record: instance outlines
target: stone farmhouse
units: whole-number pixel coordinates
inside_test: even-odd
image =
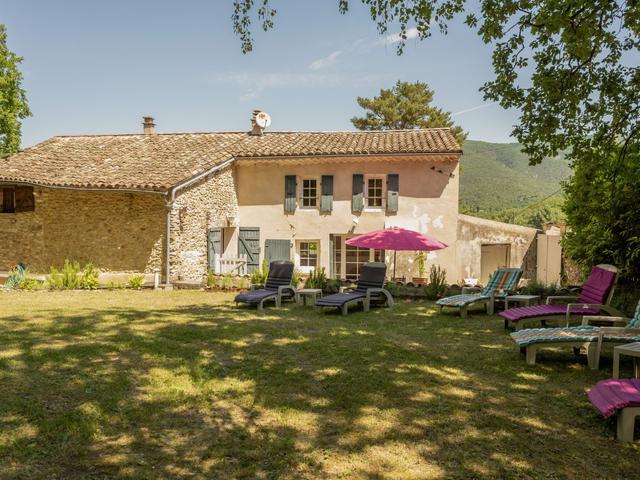
[[[534,229],[476,219],[458,213],[459,165],[462,150],[448,129],[359,132],[268,132],[258,126],[253,115],[251,132],[156,133],[152,117],[144,119],[143,134],[56,136],[0,161],[0,234],[4,244],[0,252],[0,272],[22,261],[33,272],[45,272],[67,259],[93,263],[107,272],[162,272],[163,282],[202,281],[209,270],[220,271],[231,266],[247,273],[259,267],[263,260],[292,259],[302,272],[323,266],[331,277],[355,279],[362,264],[372,260],[392,261],[391,252],[362,250],[344,245],[347,237],[391,226],[401,226],[430,234],[449,245],[447,249],[429,254],[428,262],[445,267],[450,283],[470,276],[485,277],[498,265],[521,266],[537,237]],[[398,254],[397,276],[417,276],[413,253]]]

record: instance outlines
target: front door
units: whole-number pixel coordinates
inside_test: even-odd
[[[251,274],[253,272],[259,267],[260,245],[260,229],[257,227],[239,227],[238,246],[238,253],[241,255],[246,255],[247,261],[247,273]]]

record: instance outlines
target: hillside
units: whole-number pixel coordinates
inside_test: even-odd
[[[483,217],[504,220],[515,220],[505,217],[505,211],[519,212],[528,205],[536,206],[552,204],[555,209],[559,203],[560,191],[560,182],[570,175],[570,167],[562,156],[545,160],[541,165],[529,166],[527,157],[521,152],[518,143],[505,144],[468,140],[463,145],[464,154],[461,161],[460,188],[460,203],[461,211]],[[544,202],[540,201],[551,195],[553,197]],[[531,221],[521,221],[517,223],[531,223]]]

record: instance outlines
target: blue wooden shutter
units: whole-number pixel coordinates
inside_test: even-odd
[[[265,257],[267,261],[267,264],[271,264],[272,261],[280,261],[284,260],[289,261],[291,260],[291,240],[267,239],[265,242]]]
[[[387,177],[387,204],[386,206],[387,212],[394,213],[398,211],[399,187],[399,174],[389,174]]]
[[[259,267],[260,245],[260,231],[259,227],[239,227],[238,244],[238,252],[247,256],[247,271],[249,274],[255,271]]]
[[[353,174],[352,181],[352,211],[357,212],[361,212],[364,208],[364,197],[363,193],[364,187],[364,176],[361,174]]]
[[[209,270],[214,271],[215,269],[215,254],[222,254],[221,247],[222,232],[220,228],[216,228],[214,229],[210,229],[208,233],[208,266]]]
[[[296,175],[285,175],[285,192],[284,209],[286,213],[291,213],[295,212],[296,208]]]
[[[323,175],[321,182],[321,199],[320,212],[331,212],[333,203],[333,175]]]

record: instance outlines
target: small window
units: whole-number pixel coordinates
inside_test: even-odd
[[[11,187],[7,188],[0,188],[0,213],[15,213],[15,189]]]
[[[367,207],[372,208],[382,208],[383,204],[383,178],[379,177],[373,177],[367,179]]]
[[[317,267],[318,259],[318,242],[300,242],[300,267]]]
[[[317,179],[303,179],[302,192],[302,207],[313,208],[317,207],[317,192],[318,194],[317,185]]]

